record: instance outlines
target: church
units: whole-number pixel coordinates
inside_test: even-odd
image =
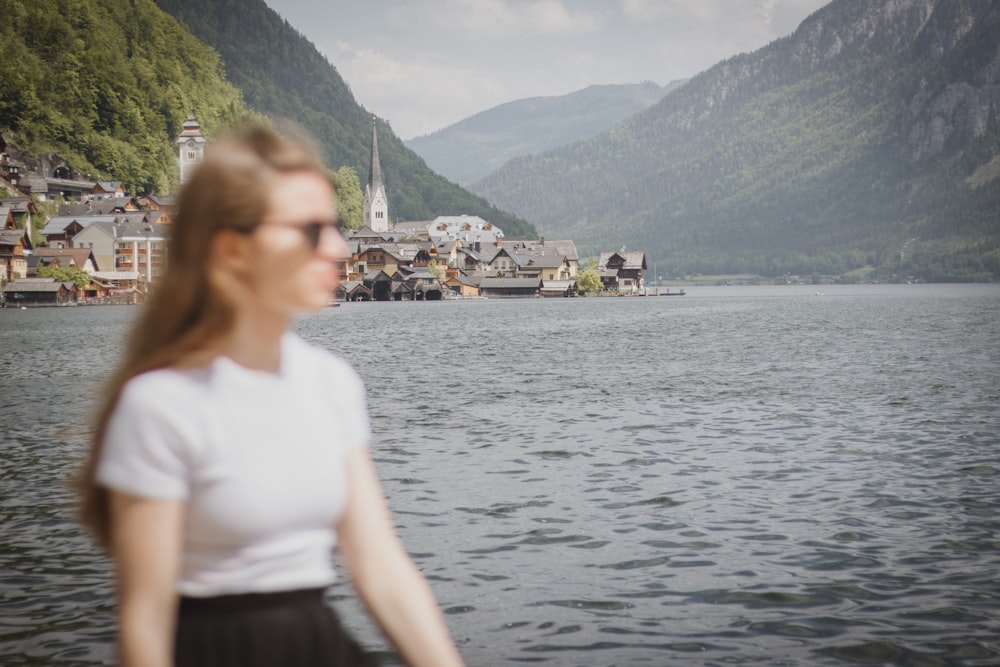
[[[389,231],[388,202],[379,159],[376,123],[376,117],[372,114],[372,131],[371,154],[369,176],[363,196],[363,225],[368,227],[373,231],[381,234]]]

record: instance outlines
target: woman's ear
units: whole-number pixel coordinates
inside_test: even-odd
[[[220,229],[212,236],[211,247],[211,262],[217,268],[224,269],[236,275],[242,275],[249,271],[251,264],[249,256],[250,244],[248,234],[232,229]]]

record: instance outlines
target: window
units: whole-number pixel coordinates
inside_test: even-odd
[[[196,158],[196,153],[193,151],[188,151],[187,154],[187,160],[195,160]]]

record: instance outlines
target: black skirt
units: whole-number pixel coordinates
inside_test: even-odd
[[[373,667],[377,664],[343,628],[334,612],[324,601],[322,588],[297,591],[229,595],[206,598],[181,597],[175,646],[175,666],[182,667]]]

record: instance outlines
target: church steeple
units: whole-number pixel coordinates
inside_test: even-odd
[[[388,232],[388,205],[385,187],[383,182],[377,142],[376,117],[372,114],[372,131],[371,158],[368,183],[366,184],[363,201],[363,212],[364,224],[369,226],[375,232]]]

